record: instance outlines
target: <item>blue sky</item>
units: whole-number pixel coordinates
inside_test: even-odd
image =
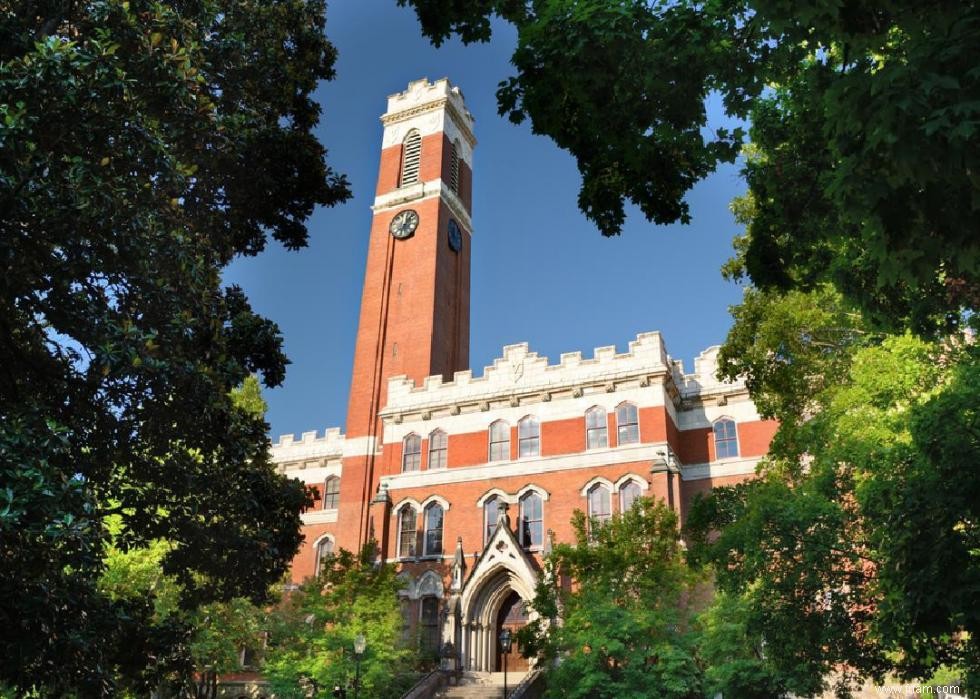
[[[722,279],[718,268],[732,254],[731,239],[738,230],[728,210],[729,201],[745,189],[736,167],[723,167],[688,194],[694,219],[690,225],[654,226],[632,208],[621,237],[603,238],[575,205],[580,181],[573,159],[545,137],[532,135],[528,124],[514,126],[496,114],[495,86],[514,71],[508,62],[517,37],[509,26],[500,24],[490,44],[464,46],[453,40],[437,50],[421,37],[414,13],[390,0],[335,0],[328,6],[327,35],[339,50],[336,80],[323,84],[316,95],[324,108],[318,135],[327,148],[330,165],[350,178],[354,197],[340,207],[318,210],[309,222],[311,246],[299,252],[288,252],[273,243],[263,255],[234,263],[224,277],[243,286],[257,311],[279,323],[291,363],[284,386],[265,392],[272,437],[344,424],[382,130],[379,120],[389,94],[403,90],[413,79],[447,77],[460,87],[475,118],[476,147],[474,174],[470,358],[476,375],[498,355],[503,345],[526,341],[532,349],[556,363],[561,352],[580,350],[589,357],[594,347],[614,344],[622,351],[638,332],[661,330],[669,352],[690,370],[693,357],[706,347],[722,342],[731,323],[727,308],[740,300],[740,288]]]

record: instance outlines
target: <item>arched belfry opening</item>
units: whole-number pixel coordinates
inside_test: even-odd
[[[507,626],[514,632],[533,618],[528,606],[533,597],[538,575],[535,564],[518,542],[510,526],[506,503],[502,503],[495,530],[460,593],[458,640],[464,669],[481,672],[502,671],[504,660],[501,655],[498,640],[502,627]],[[529,667],[515,647],[507,658],[507,671],[523,671]]]

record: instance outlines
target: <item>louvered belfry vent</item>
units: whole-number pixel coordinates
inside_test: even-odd
[[[449,185],[452,191],[458,194],[459,190],[459,151],[457,143],[454,142],[451,146],[449,176]]]
[[[419,173],[421,149],[421,137],[418,131],[413,129],[406,136],[403,145],[403,150],[401,176],[400,186],[402,187],[415,183],[419,181]]]

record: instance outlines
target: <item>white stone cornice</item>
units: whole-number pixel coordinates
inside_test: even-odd
[[[754,474],[761,457],[749,457],[751,458],[731,459],[711,463],[695,464],[681,467],[681,476],[684,481],[702,480],[703,479]]]
[[[442,180],[442,179],[438,178],[430,181],[416,183],[376,196],[375,201],[371,208],[374,213],[379,213],[436,197],[440,197],[452,214],[468,233],[472,234],[472,221],[470,215],[456,193]]]
[[[442,485],[512,477],[523,477],[529,480],[536,474],[582,469],[642,461],[652,461],[659,451],[663,451],[668,445],[664,442],[650,444],[634,445],[554,456],[527,458],[476,466],[448,468],[429,471],[418,471],[383,477],[383,481],[391,492],[401,489],[426,488]]]
[[[338,518],[338,509],[334,509],[305,511],[301,514],[301,518],[303,525],[310,525],[336,522]]]

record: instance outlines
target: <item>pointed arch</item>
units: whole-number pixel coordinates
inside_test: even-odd
[[[616,408],[617,434],[617,445],[622,445],[638,443],[640,442],[638,411],[636,404],[629,401],[622,401]]]
[[[401,173],[399,186],[404,187],[419,181],[419,177],[422,139],[418,129],[411,129],[406,135],[403,141],[402,152]]]
[[[445,468],[447,464],[448,438],[447,433],[440,428],[436,428],[429,434],[428,441],[428,446],[427,469],[432,470]]]
[[[420,470],[421,454],[421,437],[417,434],[413,432],[405,436],[402,441],[402,472],[411,472]]]
[[[451,190],[455,193],[459,194],[460,156],[460,144],[458,139],[454,139],[450,146],[449,159],[448,183]]]
[[[604,407],[596,405],[589,408],[585,413],[586,421],[586,448],[590,449],[603,448],[608,446],[608,429],[607,412]]]
[[[540,422],[537,417],[531,415],[527,415],[518,422],[518,458],[540,456]]]
[[[495,420],[489,427],[489,446],[488,461],[510,460],[510,425],[504,420]]]
[[[737,427],[734,419],[724,416],[715,420],[712,425],[712,430],[714,438],[715,454],[715,459],[733,458],[738,457],[740,452],[738,442]]]

